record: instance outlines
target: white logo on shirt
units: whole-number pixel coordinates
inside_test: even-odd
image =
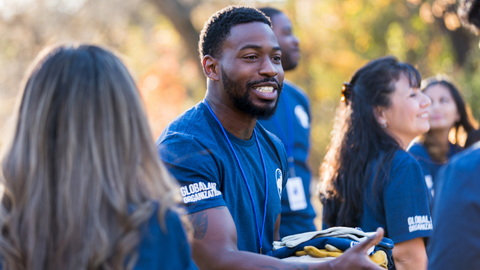
[[[308,115],[303,106],[299,105],[297,105],[294,110],[295,113],[299,122],[303,128],[307,129],[310,126],[309,119]]]
[[[218,191],[216,187],[216,183],[212,183],[210,182],[206,184],[202,182],[194,183],[187,186],[180,187],[180,192],[183,197],[183,201],[185,204],[195,202],[206,199],[222,195],[221,191]]]
[[[278,193],[281,200],[282,191],[282,187],[283,181],[282,171],[278,168],[277,167],[275,174],[277,186]]]
[[[420,216],[408,217],[407,221],[409,226],[409,232],[412,232],[420,230],[431,230],[433,229],[431,217],[427,215],[422,215],[424,216]]]
[[[369,255],[373,255],[374,254],[374,250],[375,246],[370,247],[367,251],[368,256]],[[361,242],[356,241],[352,241],[350,244],[350,247],[352,247],[357,244]],[[366,241],[366,238],[365,239]]]

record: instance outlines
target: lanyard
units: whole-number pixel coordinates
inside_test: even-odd
[[[247,188],[252,204],[255,216],[255,220],[257,229],[257,232],[259,239],[260,254],[262,254],[262,242],[265,224],[266,216],[267,205],[268,191],[268,183],[267,172],[265,163],[258,139],[255,129],[253,130],[253,134],[255,138],[256,144],[259,151],[263,166],[264,170],[265,184],[265,197],[264,210],[263,223],[261,228],[261,232],[258,224],[256,207],[253,198],[252,193],[250,188],[245,174],[239,159],[234,148],[230,140],[227,135],[225,130],[220,122],[214,113],[206,100],[204,98],[204,102],[212,115],[219,125],[234,155],[241,172]]]
[[[290,177],[295,177],[294,160],[293,156],[294,148],[294,138],[293,123],[291,110],[289,100],[287,96],[287,92],[284,91],[282,100],[285,107],[285,111],[287,116],[287,122],[288,140],[277,117],[275,115],[272,120],[278,132],[280,138],[286,147],[290,172]]]

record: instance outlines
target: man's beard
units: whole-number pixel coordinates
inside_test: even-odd
[[[279,83],[275,78],[265,78],[264,80],[249,82],[245,85],[245,92],[242,97],[237,94],[242,92],[242,86],[238,83],[234,81],[227,75],[222,68],[222,76],[223,86],[230,99],[233,103],[235,107],[241,111],[257,118],[257,119],[264,120],[271,118],[274,114],[276,110],[278,103],[279,98],[283,88],[283,84]],[[259,107],[254,105],[250,98],[250,88],[254,85],[266,82],[273,82],[277,83],[278,87],[277,91],[278,91],[277,99],[274,101],[266,101],[264,102],[266,105],[271,102],[275,102],[275,105],[272,107]]]

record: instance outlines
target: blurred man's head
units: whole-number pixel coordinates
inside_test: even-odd
[[[282,65],[284,70],[286,71],[294,69],[297,65],[300,57],[299,42],[297,38],[293,33],[292,28],[292,24],[288,17],[285,14],[278,10],[270,7],[266,7],[259,10],[266,14],[265,15],[269,17],[272,23],[273,30],[277,39],[282,50]]]
[[[459,11],[458,12],[463,23],[465,25],[478,35],[479,33],[480,35],[480,0],[461,0],[460,5]]]

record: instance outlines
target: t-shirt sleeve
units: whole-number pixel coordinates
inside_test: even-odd
[[[432,221],[428,201],[428,193],[423,178],[423,174],[419,164],[410,156],[405,153],[403,156],[395,158],[392,165],[393,170],[390,175],[390,179],[386,183],[384,187],[383,198],[388,236],[396,243],[402,242],[420,237],[426,237],[430,236],[432,229]]]
[[[455,161],[440,169],[437,179],[435,188],[436,194],[433,213],[434,219],[434,230],[428,246],[429,265],[428,269],[435,270],[466,269],[480,269],[480,258],[479,254],[480,246],[480,183],[478,178],[479,172],[480,152],[476,156],[468,155],[464,156],[456,162]]]
[[[178,181],[180,185],[180,191],[185,208],[188,213],[192,213],[207,209],[226,205],[222,195],[222,186],[219,170],[222,163],[215,155],[214,150],[208,148],[192,136],[183,134],[170,134],[163,139],[157,146],[159,154],[161,158],[171,173]]]
[[[167,232],[169,232],[170,241],[172,253],[169,259],[170,261],[173,257],[178,256],[178,268],[174,267],[170,268],[171,269],[195,270],[199,270],[198,269],[192,258],[190,247],[185,232],[183,231],[183,227],[180,221],[178,216],[174,213],[170,211],[166,216],[167,222]]]

